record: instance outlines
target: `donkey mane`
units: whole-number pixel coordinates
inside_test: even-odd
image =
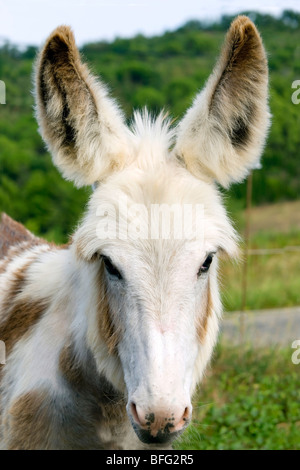
[[[157,116],[153,115],[146,107],[143,110],[134,112],[133,121],[131,125],[131,129],[138,142],[139,141],[146,141],[147,144],[152,146],[159,145],[165,150],[169,150],[175,144],[176,136],[176,127],[166,111],[162,110]]]

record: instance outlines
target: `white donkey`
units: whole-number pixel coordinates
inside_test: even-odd
[[[216,341],[221,308],[217,282],[217,259],[220,251],[235,257],[237,237],[224,208],[216,183],[227,188],[232,181],[241,181],[260,158],[269,124],[267,60],[260,36],[252,22],[242,15],[231,24],[219,61],[205,87],[176,128],[162,115],[152,120],[147,113],[136,113],[132,127],[128,128],[120,111],[108,94],[104,85],[93,77],[81,60],[70,29],[64,26],[57,28],[49,38],[39,56],[36,67],[36,110],[41,133],[53,156],[54,162],[66,178],[78,185],[95,185],[84,216],[69,245],[58,247],[37,238],[4,214],[1,226],[0,299],[0,338],[6,345],[6,365],[1,366],[0,442],[3,449],[112,449],[165,448],[185,429],[192,416],[191,397],[204,372]],[[170,228],[167,237],[158,230],[164,211],[153,212],[153,207],[173,207],[203,207],[202,225],[190,217],[191,225],[199,228],[189,236],[180,236]]]

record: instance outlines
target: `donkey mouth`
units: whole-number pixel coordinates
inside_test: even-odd
[[[146,444],[169,444],[178,437],[184,430],[176,431],[172,431],[172,425],[167,424],[164,428],[158,430],[156,434],[151,433],[150,429],[144,429],[139,427],[136,423],[132,422],[133,428],[138,437],[140,441]]]

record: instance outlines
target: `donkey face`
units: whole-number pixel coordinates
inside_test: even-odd
[[[131,167],[112,176],[98,187],[92,197],[85,217],[74,237],[74,248],[82,264],[97,271],[102,264],[101,280],[96,278],[95,284],[104,286],[105,291],[100,293],[99,308],[94,316],[89,312],[89,323],[88,342],[92,346],[99,368],[116,387],[122,389],[124,379],[128,400],[127,411],[140,438],[148,442],[162,442],[184,428],[191,416],[191,395],[204,370],[216,339],[217,329],[217,319],[220,314],[220,302],[216,281],[217,251],[226,251],[233,255],[235,251],[235,235],[214,187],[193,177],[187,170],[165,162],[159,165],[154,170]],[[188,216],[188,223],[198,225],[198,231],[186,239],[184,214],[177,210],[184,207],[193,210],[197,205],[201,208],[199,221]],[[105,231],[110,225],[112,230],[105,237]],[[108,360],[108,350],[110,365],[103,369]],[[172,215],[167,211],[173,209]]]
[[[204,89],[176,128],[171,128],[170,122],[161,115],[154,121],[145,113],[136,115],[130,130],[125,124],[121,113],[100,82],[96,81],[81,62],[69,27],[60,27],[50,36],[38,60],[36,78],[37,114],[42,134],[52,153],[54,162],[66,177],[79,185],[95,183],[96,187],[83,220],[74,236],[72,249],[85,286],[87,331],[85,340],[94,354],[98,368],[116,388],[123,390],[127,398],[127,411],[137,435],[144,442],[166,442],[183,430],[191,418],[191,396],[204,371],[216,340],[221,307],[217,285],[217,258],[220,251],[234,256],[236,252],[236,236],[224,209],[214,181],[226,187],[233,181],[240,181],[259,160],[269,122],[267,99],[267,62],[259,34],[248,18],[238,16],[229,30],[221,56]]]

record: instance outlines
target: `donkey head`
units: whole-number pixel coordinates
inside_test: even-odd
[[[225,252],[232,256],[236,254],[236,236],[222,203],[216,183],[228,188],[232,181],[241,181],[256,164],[262,151],[269,123],[267,60],[260,36],[252,22],[242,15],[232,23],[219,60],[203,91],[199,93],[190,109],[175,128],[162,114],[152,120],[147,113],[136,113],[131,127],[126,126],[122,113],[107,93],[105,86],[91,75],[81,60],[70,29],[64,26],[57,28],[47,41],[39,57],[36,72],[37,115],[42,135],[52,153],[54,162],[65,176],[79,186],[93,184],[95,188],[84,217],[73,238],[72,250],[85,288],[82,315],[86,315],[87,326],[85,340],[93,353],[99,370],[118,389],[123,391],[127,399],[127,412],[138,437],[146,443],[168,441],[184,429],[191,417],[191,396],[204,371],[216,340],[221,309],[217,283],[217,260],[219,252]]]

